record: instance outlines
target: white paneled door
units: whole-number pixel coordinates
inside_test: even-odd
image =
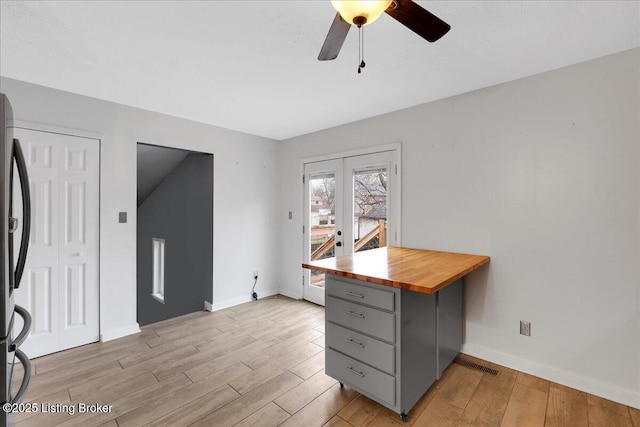
[[[33,320],[31,334],[23,345],[25,353],[31,358],[97,341],[99,337],[99,141],[94,139],[16,128],[13,135],[21,141],[25,155],[30,182],[32,205],[31,239],[25,270],[20,287],[15,293],[15,302],[24,307],[31,313]],[[14,209],[20,209],[21,203],[14,201]],[[19,331],[23,325],[19,324],[13,329]]]

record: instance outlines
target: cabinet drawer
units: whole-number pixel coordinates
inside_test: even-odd
[[[326,300],[325,312],[326,320],[332,322],[345,326],[392,343],[395,343],[395,314],[381,311],[376,309],[345,301],[329,296]]]
[[[358,303],[365,304],[390,311],[394,311],[394,298],[395,296],[394,291],[369,287],[338,279],[334,277],[330,277],[327,281],[327,294],[348,300]]]
[[[326,374],[346,384],[350,384],[377,399],[379,399],[393,406],[395,405],[395,378],[376,369],[348,357],[331,349],[327,349],[326,352],[325,368]]]
[[[326,328],[326,346],[337,350],[353,358],[366,363],[391,375],[395,374],[395,348],[394,346],[331,323],[327,323]]]

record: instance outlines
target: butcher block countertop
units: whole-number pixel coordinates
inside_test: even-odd
[[[434,293],[451,283],[490,261],[490,257],[481,255],[474,255],[395,247],[383,247],[362,252],[314,261],[302,264],[303,268],[314,270],[377,284],[384,285],[430,294]]]

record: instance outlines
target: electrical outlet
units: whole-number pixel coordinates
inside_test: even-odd
[[[531,325],[529,321],[525,321],[521,320],[520,323],[520,334],[523,335],[527,336],[531,336]]]
[[[258,271],[253,271],[253,275],[254,279],[258,277]]]

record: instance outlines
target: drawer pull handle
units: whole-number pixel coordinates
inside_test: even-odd
[[[350,343],[363,349],[365,348],[364,344],[362,343],[357,342],[351,339],[346,340]]]
[[[354,312],[352,311],[348,311],[348,314],[352,316],[364,319],[366,317],[363,314]]]
[[[346,368],[351,371],[353,373],[359,376],[364,378],[365,376],[366,375],[362,372],[356,370],[351,367]]]
[[[343,292],[347,295],[353,297],[360,298],[364,298],[364,295],[357,293],[352,292],[350,291],[346,291],[348,292]]]

